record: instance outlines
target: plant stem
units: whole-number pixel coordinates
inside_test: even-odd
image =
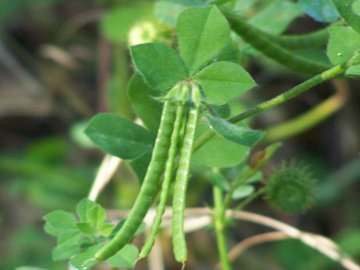
[[[228,250],[224,232],[225,226],[225,215],[226,211],[225,211],[223,203],[222,192],[218,187],[214,187],[213,192],[215,208],[214,218],[215,222],[215,232],[217,241],[217,245],[220,258],[220,262],[222,267],[222,270],[231,270],[231,267],[230,262],[228,258]]]
[[[245,208],[245,206],[246,206],[250,203],[256,199],[265,192],[265,189],[263,188],[261,189],[260,189],[244,200],[235,207],[234,210],[241,210]]]
[[[356,65],[360,63],[360,53],[357,53],[347,62],[341,65],[337,65],[307,80],[292,88],[284,93],[277,96],[254,107],[244,112],[232,117],[228,119],[229,122],[236,123],[240,121],[272,108],[278,106],[303,93],[315,86],[321,83],[341,75],[351,66]],[[195,142],[194,146],[193,151],[197,150],[211,138],[215,134],[211,129],[200,136],[200,138]]]
[[[337,92],[332,96],[327,99],[318,105],[314,108],[299,116],[286,122],[273,127],[266,131],[266,136],[262,139],[265,143],[277,141],[291,137],[299,134],[308,130],[329,117],[342,108],[348,98],[348,94],[345,88],[339,88]]]

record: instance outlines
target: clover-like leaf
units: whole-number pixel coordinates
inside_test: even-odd
[[[266,132],[251,129],[246,127],[242,127],[229,122],[216,116],[208,114],[208,118],[211,126],[216,133],[228,140],[248,147],[252,147],[263,138]]]
[[[134,267],[134,265],[138,257],[138,249],[135,245],[127,244],[119,251],[113,256],[108,259],[108,261],[112,266],[117,267],[121,267],[130,268]]]
[[[80,246],[78,242],[77,243],[67,244],[62,244],[58,245],[53,249],[52,253],[52,257],[54,261],[63,260],[67,259],[79,253],[80,251]]]
[[[189,70],[190,74],[194,74],[198,70],[214,58],[220,51],[223,48],[228,44],[230,36],[230,28],[227,21],[216,6],[206,7],[207,8],[195,7],[185,9],[180,15],[177,22],[177,29],[180,53],[186,64]]]
[[[345,62],[349,60],[353,56],[356,51],[360,49],[360,34],[354,30],[350,27],[340,26],[334,26],[329,29],[330,37],[327,49],[327,54],[330,60],[334,64],[340,64]],[[356,76],[360,75],[360,65],[356,65],[351,67],[347,69],[346,74],[352,76],[352,75]],[[346,42],[343,41],[346,40]]]
[[[94,258],[94,257],[96,253],[102,246],[102,244],[98,244],[91,246],[88,248],[83,252],[77,255],[70,260],[70,264],[79,270],[85,270],[89,269],[93,266],[99,262]]]
[[[102,113],[92,118],[85,132],[96,145],[106,152],[110,153],[123,159],[133,159],[151,151],[154,140],[154,135],[150,133],[142,127],[137,125],[131,121],[112,114]]]
[[[228,191],[230,188],[229,180],[222,174],[219,171],[215,170],[211,170],[207,175],[208,180],[215,186],[219,188],[224,191]]]
[[[200,148],[193,154],[191,162],[193,166],[203,166],[224,168],[228,168],[239,164],[245,161],[250,151],[250,148],[227,140],[220,136],[216,135]],[[198,138],[203,133],[209,130],[209,127],[203,124],[198,124],[197,129],[195,136]]]
[[[142,44],[131,47],[131,53],[133,61],[139,73],[143,76],[145,80],[153,89],[160,90],[164,90],[170,88],[180,81],[183,80],[187,77],[187,70],[182,60],[172,48],[163,43],[145,43],[147,44]]]
[[[360,33],[360,0],[332,0],[341,17],[355,30]]]
[[[154,98],[152,96],[158,95],[155,90],[151,89],[149,85],[145,83],[145,82],[141,75],[137,73],[132,76],[129,82],[128,87],[128,93],[133,107],[136,113],[140,118],[146,127],[152,131],[156,132],[159,126],[162,110],[162,104]]]
[[[74,215],[68,212],[61,210],[55,210],[44,217],[45,222],[46,220],[45,227],[45,231],[49,234],[54,236],[58,236],[62,233],[76,229],[76,220]]]
[[[238,187],[233,191],[232,198],[236,200],[245,198],[251,195],[255,190],[254,186],[250,185],[242,185]]]
[[[86,221],[87,219],[87,213],[89,210],[91,208],[97,204],[95,202],[90,200],[86,198],[85,198],[79,202],[76,207],[76,212],[81,222],[82,221]]]
[[[152,153],[150,152],[148,152],[139,157],[130,161],[129,163],[131,167],[135,173],[139,181],[141,184],[144,178],[149,164],[151,159]]]
[[[92,226],[93,227],[97,229],[97,230],[101,228],[104,223],[106,219],[106,213],[104,209],[99,205],[94,205],[92,208],[91,207],[87,213],[87,219]]]
[[[248,90],[256,85],[255,81],[252,78],[241,66],[230,62],[224,62],[220,61],[222,62],[217,62],[210,65],[205,68],[195,76],[195,79],[199,80],[202,89],[205,95],[208,102],[212,104],[221,105],[231,100],[242,93]]]

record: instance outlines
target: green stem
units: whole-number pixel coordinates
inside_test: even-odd
[[[310,129],[319,123],[320,123],[332,115],[345,105],[344,104],[347,99],[347,92],[339,91],[329,98],[324,101],[314,108],[299,116],[287,122],[278,125],[267,130],[266,135],[263,140],[265,143],[277,141],[281,140],[297,135]]]
[[[260,196],[265,192],[265,189],[263,188],[261,189],[260,189],[244,200],[235,207],[234,210],[241,210],[243,209],[249,204]]]
[[[360,54],[358,53],[347,62],[341,65],[337,65],[307,80],[292,88],[284,93],[277,96],[254,107],[244,112],[232,117],[228,119],[229,122],[236,123],[253,116],[259,113],[280,105],[301,94],[305,92],[315,86],[321,83],[341,75],[345,72],[347,68],[353,65],[356,65],[360,63]],[[193,150],[195,151],[208,141],[215,134],[211,129],[200,136],[200,138],[195,142]]]
[[[280,144],[272,144],[274,145],[268,147],[265,151],[265,153],[263,157],[253,166],[251,166],[247,167],[246,171],[237,179],[233,182],[229,190],[224,199],[223,207],[225,212],[230,206],[230,204],[232,200],[233,194],[236,189],[242,185],[246,184],[248,180],[260,170],[263,168],[263,167],[270,159],[276,152],[280,146]]]
[[[222,270],[231,270],[231,267],[230,262],[228,258],[228,251],[227,244],[224,232],[225,226],[225,213],[223,205],[222,191],[219,188],[215,187],[213,189],[214,202],[215,206],[214,220],[215,218],[215,231],[217,242],[217,246],[220,258],[220,262],[222,267]]]

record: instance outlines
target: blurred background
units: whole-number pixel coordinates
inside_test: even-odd
[[[200,5],[207,1],[156,1],[111,0],[0,0],[0,255],[0,269],[15,269],[22,266],[31,266],[46,269],[66,269],[66,262],[53,262],[50,254],[56,240],[44,233],[42,216],[53,210],[58,209],[73,211],[77,202],[88,194],[97,169],[104,154],[95,148],[82,132],[88,120],[98,112],[108,111],[134,120],[135,115],[128,100],[126,86],[133,70],[127,47],[141,42],[162,41],[174,45],[175,36],[174,29],[175,16],[182,5]],[[288,120],[310,109],[338,91],[345,102],[337,112],[322,123],[301,134],[284,140],[282,148],[271,163],[277,164],[283,160],[295,158],[309,165],[318,180],[317,205],[304,215],[285,215],[271,208],[261,198],[247,210],[278,218],[304,230],[324,235],[334,239],[342,248],[356,259],[360,260],[360,120],[360,95],[359,80],[353,80],[328,82],[278,108],[262,114],[254,119],[254,127],[264,129]],[[235,261],[235,269],[330,269],[342,268],[299,242],[287,240],[263,245],[249,250]],[[294,7],[295,1],[258,0],[244,1],[235,1],[247,17],[258,16],[258,25],[264,25],[275,33],[305,33],[325,26]],[[301,75],[295,74],[268,60],[264,60],[239,41],[238,58],[260,86],[237,102],[249,106],[278,94],[304,80]],[[138,189],[136,176],[127,165],[123,165],[98,200],[105,207],[122,209],[130,207]],[[210,230],[203,230],[189,238],[191,251],[188,269],[212,269],[217,262],[214,236]],[[211,206],[211,187],[205,179],[196,184],[189,192],[189,206]],[[242,222],[231,228],[228,235],[230,246],[249,236],[266,230],[262,227]],[[178,269],[169,248],[169,238],[164,237],[164,255],[168,269]],[[142,263],[135,269],[146,269],[146,264]],[[269,164],[265,169],[265,176],[273,165]]]

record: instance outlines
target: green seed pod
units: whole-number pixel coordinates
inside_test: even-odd
[[[276,208],[288,213],[296,213],[303,212],[314,205],[315,201],[314,194],[315,186],[316,182],[308,168],[309,167],[293,162],[288,164],[284,163],[274,170],[270,178],[266,184],[265,191],[265,197],[270,204]]]

